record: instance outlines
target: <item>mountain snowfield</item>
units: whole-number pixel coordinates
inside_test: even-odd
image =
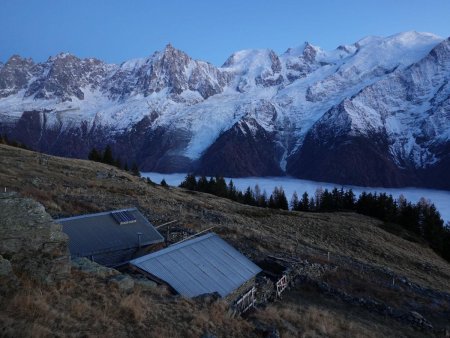
[[[15,55],[0,67],[0,131],[36,149],[58,155],[85,157],[93,145],[100,148],[109,143],[125,162],[137,161],[142,171],[178,172],[195,171],[200,173],[230,176],[268,176],[289,174],[301,178],[340,183],[377,186],[398,186],[411,185],[450,188],[450,41],[429,33],[406,32],[387,37],[367,37],[351,45],[343,45],[332,51],[327,51],[307,43],[278,55],[270,49],[238,51],[229,57],[221,68],[205,62],[195,60],[170,45],[147,58],[130,60],[119,65],[106,64],[96,59],[80,59],[64,52],[39,64]]]

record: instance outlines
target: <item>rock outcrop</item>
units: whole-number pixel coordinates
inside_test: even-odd
[[[68,276],[70,272],[70,261],[68,247],[68,238],[61,230],[61,226],[55,223],[51,217],[45,210],[43,206],[31,199],[21,197],[15,193],[0,193],[0,253],[1,277],[25,276],[29,279],[44,283],[50,284]]]

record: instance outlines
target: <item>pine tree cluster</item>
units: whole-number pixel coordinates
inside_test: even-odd
[[[243,192],[236,188],[232,179],[227,186],[225,178],[217,176],[208,179],[204,175],[197,180],[194,174],[188,174],[180,185],[181,188],[213,194],[217,196],[227,198],[240,203],[254,206],[288,210],[289,208],[288,202],[283,189],[280,187],[276,187],[268,199],[266,191],[261,192],[260,188],[256,185],[254,191],[250,186]]]
[[[307,192],[303,193],[300,199],[295,191],[289,205],[283,187],[275,187],[268,199],[266,191],[262,192],[257,184],[253,190],[250,186],[243,192],[237,189],[231,179],[227,186],[225,179],[219,176],[208,178],[203,176],[198,179],[192,174],[188,174],[179,186],[191,190],[209,193],[241,203],[253,206],[268,208],[309,212],[323,212],[352,211],[379,219],[386,223],[396,224],[425,240],[433,250],[450,262],[450,224],[445,225],[437,209],[430,201],[423,198],[416,204],[409,202],[401,195],[398,200],[385,193],[368,193],[364,192],[357,198],[351,189],[335,188],[331,190],[318,188],[313,196],[309,196]]]
[[[110,145],[107,145],[103,151],[98,151],[95,147],[89,152],[88,159],[92,161],[99,162],[107,164],[112,165],[120,169],[127,171],[131,171],[135,176],[140,176],[140,172],[136,162],[134,162],[130,170],[126,161],[122,167],[122,162],[119,157],[115,158],[113,155],[112,149]]]

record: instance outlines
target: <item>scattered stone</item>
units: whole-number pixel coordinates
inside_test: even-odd
[[[31,183],[34,187],[39,188],[41,181],[40,179],[35,177],[36,178],[32,178]]]
[[[127,275],[120,274],[115,276],[114,276],[108,280],[108,282],[116,287],[120,290],[127,293],[131,292],[134,288],[135,283],[134,282],[133,278]]]
[[[19,282],[17,278],[12,269],[12,267],[10,261],[6,259],[2,256],[0,254],[0,294],[6,294],[10,291],[8,290],[14,290],[18,288]]]
[[[12,275],[13,275],[13,273],[10,261],[2,257],[4,256],[0,255],[0,278],[4,277],[8,277]]]
[[[205,304],[211,304],[215,302],[221,298],[220,294],[218,292],[214,292],[212,293],[208,293],[197,296],[193,298],[195,300]]]
[[[134,278],[135,285],[138,285],[144,288],[153,288],[157,287],[157,283],[149,279],[145,278]]]
[[[72,268],[79,270],[86,273],[94,275],[100,278],[106,278],[120,274],[120,272],[114,269],[103,266],[84,257],[78,258],[72,260],[71,265],[72,263]]]
[[[43,154],[39,154],[38,161],[39,164],[45,166],[49,165],[48,164],[48,162],[50,158],[50,156]]]
[[[399,309],[395,309],[385,304],[370,298],[355,297],[343,291],[334,288],[325,282],[316,280],[306,276],[298,276],[296,281],[316,286],[319,292],[340,300],[351,305],[359,306],[364,308],[371,312],[385,316],[389,316],[393,318],[412,325],[414,327],[421,330],[433,330],[433,327],[430,322],[417,312],[413,311],[405,313]]]
[[[104,179],[108,178],[108,173],[99,171],[97,171],[96,174],[96,178],[99,179]]]
[[[206,333],[205,331],[201,337],[202,338],[217,338],[217,336],[208,331],[206,331]]]
[[[279,330],[275,327],[271,327],[267,329],[265,333],[266,334],[265,337],[270,338],[280,338],[281,336]]]
[[[114,178],[118,175],[116,175],[116,171],[113,169],[109,169],[108,174],[108,178]]]

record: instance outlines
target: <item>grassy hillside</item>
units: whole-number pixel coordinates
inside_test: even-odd
[[[408,241],[383,230],[380,221],[352,213],[338,213],[322,214],[279,211],[246,206],[207,194],[192,192],[177,188],[166,188],[150,185],[143,180],[104,164],[87,161],[53,157],[0,144],[0,188],[16,191],[43,204],[47,212],[54,218],[125,207],[136,206],[156,225],[176,219],[184,226],[198,231],[215,225],[214,230],[250,257],[257,258],[267,254],[303,259],[337,267],[336,273],[323,274],[322,279],[335,288],[353,294],[364,293],[398,308],[411,309],[412,304],[408,297],[413,297],[419,308],[425,310],[429,299],[427,295],[418,296],[405,286],[395,292],[386,287],[391,275],[402,277],[422,287],[450,293],[450,265],[424,245]],[[53,290],[40,287],[36,295],[36,287],[24,285],[17,299],[9,299],[2,314],[11,331],[39,326],[43,336],[55,322],[71,318],[70,324],[60,324],[60,333],[82,324],[87,335],[109,335],[97,328],[112,321],[120,334],[144,335],[151,327],[162,335],[178,335],[198,336],[207,331],[219,335],[259,335],[258,326],[273,325],[285,336],[335,335],[366,336],[393,335],[420,335],[421,333],[398,321],[380,316],[325,296],[313,287],[301,286],[290,291],[282,301],[255,312],[248,320],[227,318],[223,303],[203,304],[168,295],[159,287],[151,292],[122,296],[104,286],[101,282],[73,271],[73,279],[60,289]],[[433,312],[429,312],[430,320],[438,327],[445,327],[444,316],[449,310],[445,301]],[[92,320],[83,323],[84,316],[93,316],[100,324],[96,326]],[[122,315],[123,306],[131,308],[128,318]],[[72,308],[75,297],[80,304],[79,310]],[[95,302],[96,298],[108,300],[104,302]]]

